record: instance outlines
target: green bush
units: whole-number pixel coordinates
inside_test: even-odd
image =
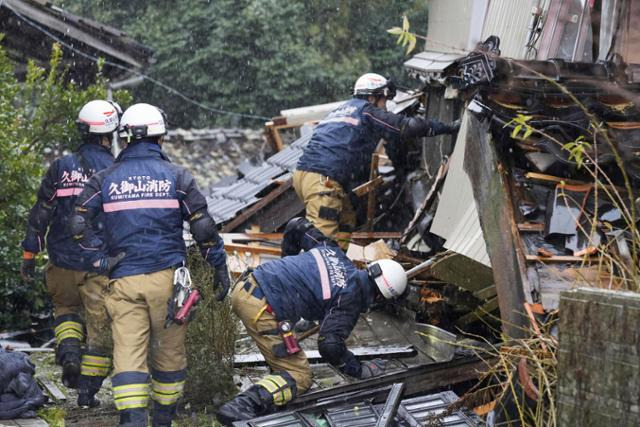
[[[238,320],[232,313],[228,297],[224,302],[216,302],[213,288],[212,269],[202,258],[198,250],[191,248],[188,255],[188,264],[194,285],[198,287],[203,297],[197,309],[197,315],[188,327],[187,339],[188,373],[185,389],[185,401],[194,407],[200,408],[212,405],[216,407],[232,397],[236,390],[233,381],[233,358],[235,342],[238,335]]]
[[[82,88],[66,78],[66,72],[61,66],[62,50],[54,44],[48,69],[41,68],[29,61],[24,82],[19,82],[15,76],[15,70],[4,49],[0,46],[0,293],[0,329],[23,326],[29,323],[29,314],[44,309],[46,301],[45,288],[41,279],[28,286],[23,284],[19,275],[22,251],[20,243],[24,235],[28,213],[34,202],[41,177],[45,169],[43,153],[48,149],[60,151],[74,149],[79,139],[75,125],[75,118],[80,107],[89,100],[106,97],[106,80],[100,73],[101,65],[97,64],[95,81],[92,85]],[[131,101],[127,92],[119,92],[116,99],[123,103]],[[39,256],[41,266],[46,255]]]

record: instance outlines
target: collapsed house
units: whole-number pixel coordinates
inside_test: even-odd
[[[353,423],[356,408],[364,408],[358,426],[394,422],[413,425],[417,418],[398,395],[401,386],[406,395],[423,396],[425,402],[438,400],[441,392],[478,377],[482,362],[462,344],[465,332],[481,335],[490,341],[499,339],[491,328],[496,327],[510,337],[522,336],[540,320],[558,312],[561,291],[582,285],[613,289],[635,289],[637,259],[634,192],[639,178],[637,159],[639,58],[633,46],[638,35],[632,24],[640,13],[640,5],[630,1],[563,1],[438,0],[430,2],[428,48],[404,63],[408,71],[419,82],[415,91],[400,94],[390,110],[407,114],[421,114],[447,122],[460,117],[463,124],[456,138],[441,136],[421,141],[407,141],[402,148],[381,144],[372,159],[370,181],[353,190],[361,226],[356,232],[340,236],[351,241],[349,257],[364,262],[391,255],[409,270],[410,292],[400,308],[363,316],[349,343],[359,348],[361,358],[384,357],[393,360],[391,371],[374,382],[352,382],[318,359],[314,367],[315,386],[286,412],[248,422],[252,425],[314,425],[319,416],[333,426],[346,419]],[[310,127],[324,116],[329,106],[288,110],[268,124],[268,133],[274,153],[263,162],[241,164],[237,174],[214,184],[209,200],[210,212],[221,226],[235,273],[279,255],[278,232],[288,220],[304,211],[292,188],[290,176],[310,136]],[[259,378],[260,361],[253,348],[239,346],[236,365],[245,367],[243,382]],[[303,125],[298,139],[288,145],[278,132]],[[451,425],[472,425],[479,421],[463,409]],[[451,415],[444,403],[431,416]]]

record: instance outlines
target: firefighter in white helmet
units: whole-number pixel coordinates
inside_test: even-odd
[[[135,104],[123,113],[119,130],[120,137],[128,142],[127,148],[122,151],[113,166],[92,177],[76,202],[76,215],[71,221],[75,236],[85,248],[94,249],[92,261],[97,265],[114,264],[110,259],[120,260],[109,272],[110,285],[105,304],[111,318],[114,346],[114,367],[112,379],[114,402],[120,414],[120,426],[147,426],[149,396],[153,401],[153,426],[170,426],[183,390],[186,374],[185,324],[165,326],[168,313],[168,302],[173,294],[174,271],[185,263],[186,251],[183,235],[183,222],[188,220],[191,233],[199,246],[203,257],[215,269],[213,286],[219,290],[217,296],[220,301],[226,296],[230,283],[222,240],[208,211],[206,199],[200,192],[192,175],[182,167],[170,163],[161,148],[167,125],[166,115],[157,107],[147,104]],[[103,240],[91,235],[91,226],[102,212],[105,231]]]
[[[78,388],[78,405],[83,406],[96,406],[100,402],[94,397],[111,368],[111,339],[108,326],[108,319],[104,304],[104,292],[108,280],[103,271],[91,271],[89,257],[75,244],[67,227],[76,199],[92,175],[110,166],[114,160],[110,150],[113,133],[117,129],[122,111],[116,103],[101,100],[93,100],[84,105],[78,114],[77,123],[82,142],[76,152],[54,160],[42,180],[37,196],[37,200],[29,215],[27,231],[22,244],[24,250],[21,274],[25,282],[33,282],[35,266],[35,255],[46,248],[50,260],[45,269],[46,284],[54,304],[56,349],[56,360],[63,368],[62,380],[67,387]]]
[[[392,260],[384,259],[369,264],[366,269],[358,269],[334,241],[328,238],[304,218],[294,218],[286,225],[282,246],[283,258],[263,264],[237,283],[231,293],[232,307],[257,345],[271,369],[271,373],[218,409],[218,420],[225,425],[263,415],[285,405],[306,391],[311,386],[311,371],[304,351],[292,353],[285,350],[284,341],[290,339],[290,327],[301,318],[320,322],[318,349],[323,359],[345,374],[358,379],[368,379],[385,373],[385,362],[380,359],[360,362],[347,348],[345,342],[351,333],[361,313],[366,312],[377,299],[395,299],[403,295],[407,285],[407,276],[401,265]]]
[[[350,199],[351,190],[369,179],[371,157],[381,137],[389,143],[397,143],[402,139],[453,133],[459,128],[459,121],[448,124],[420,117],[407,117],[386,111],[386,101],[395,98],[396,88],[392,81],[378,74],[368,73],[359,77],[355,84],[352,99],[344,103],[332,112],[316,126],[293,175],[293,186],[306,207],[306,218],[329,237],[334,238],[340,227],[353,228],[357,223]]]

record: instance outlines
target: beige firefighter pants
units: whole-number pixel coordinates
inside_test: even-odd
[[[185,345],[186,325],[181,326],[174,324],[165,329],[164,324],[168,308],[167,303],[172,294],[174,267],[157,272],[130,276],[110,280],[106,306],[112,321],[112,331],[114,344],[113,359],[114,368],[113,375],[129,371],[149,373],[147,358],[150,346],[150,360],[154,370],[168,372],[186,369],[186,354]]]
[[[247,331],[258,347],[274,374],[280,371],[285,371],[295,380],[298,395],[304,393],[311,385],[312,375],[304,350],[284,358],[276,357],[272,350],[273,345],[283,343],[281,336],[274,332],[278,327],[278,322],[273,314],[265,310],[267,306],[266,298],[258,299],[251,295],[252,288],[248,291],[244,289],[244,282],[238,282],[232,291],[231,300],[233,311],[241,320]],[[282,399],[274,398],[274,403],[282,405],[289,401],[285,395]],[[258,286],[251,275],[249,279],[253,286]]]
[[[45,278],[48,290],[54,304],[55,318],[70,315],[82,316],[83,311],[87,334],[86,341],[87,346],[96,350],[111,352],[112,342],[109,326],[110,321],[105,306],[105,300],[108,281],[107,277],[88,272],[78,271],[61,268],[49,263],[45,271]],[[74,320],[69,320],[61,322],[56,328],[56,336],[58,343],[66,338],[76,338],[83,342],[82,325]]]
[[[336,239],[340,224],[346,225],[352,228],[356,226],[356,217],[355,212],[348,196],[342,187],[338,182],[320,174],[313,172],[296,170],[293,174],[293,185],[298,197],[304,202],[306,213],[306,218],[317,228],[328,237]]]

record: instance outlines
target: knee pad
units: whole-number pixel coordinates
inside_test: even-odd
[[[295,381],[291,376],[291,375],[284,371],[280,371],[266,376],[256,383],[269,393],[273,400],[273,404],[277,406],[282,406],[295,399],[297,392],[297,386]]]

